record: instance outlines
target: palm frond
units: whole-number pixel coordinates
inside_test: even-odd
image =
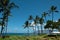
[[[28,19],[28,20],[32,20],[33,18],[31,14]]]
[[[55,12],[60,12],[56,10]]]
[[[15,6],[15,2],[14,4],[13,2],[9,4],[9,7],[10,9],[15,7],[19,8],[16,4]]]

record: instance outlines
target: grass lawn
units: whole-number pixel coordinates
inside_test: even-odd
[[[43,35],[35,36],[19,36],[11,35],[11,36],[3,38],[0,37],[0,40],[60,40],[60,37],[59,36],[55,37],[48,37],[47,35]]]

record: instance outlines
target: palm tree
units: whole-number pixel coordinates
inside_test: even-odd
[[[34,23],[33,19],[34,20],[33,16],[31,14],[28,19],[30,21],[32,20]],[[31,24],[30,27],[32,27],[34,28],[32,28],[34,32],[32,33],[35,34],[35,30],[33,24],[32,25],[32,21],[30,24]]]
[[[43,32],[43,28],[42,27],[44,20],[42,17],[39,19],[39,23],[41,24],[41,35]]]
[[[50,13],[52,14],[52,21],[54,21],[54,18],[53,20],[54,16],[54,12],[58,12],[57,7],[53,5],[52,5],[50,9]],[[53,32],[53,29],[52,30]]]
[[[34,34],[36,34],[36,26],[37,22],[36,24],[36,19],[34,19],[34,24],[35,24],[34,29],[34,31],[35,29]]]
[[[46,17],[48,14],[49,13],[43,12],[42,17],[43,19],[44,17],[46,22]]]
[[[29,20],[33,20],[33,18],[31,14],[28,19]]]
[[[5,22],[6,32],[7,34],[7,30],[8,20],[9,16],[11,16],[9,11],[7,10],[6,14],[5,15]]]
[[[50,13],[52,14],[52,22],[54,17],[54,12],[58,12],[57,7],[52,5],[50,9]]]
[[[13,3],[10,2],[10,0],[0,0],[0,12],[3,12],[2,17],[2,24],[1,33],[2,35],[3,29],[6,27],[7,28],[8,21],[8,17],[11,9],[15,7],[19,7],[17,6]],[[3,24],[4,24],[4,25],[3,26]],[[4,27],[4,26],[5,26],[5,27]]]
[[[46,20],[47,15],[50,15],[46,12],[43,12],[42,17],[43,19],[44,17],[44,21],[46,25],[47,18]],[[45,29],[44,29],[45,31],[47,30]]]
[[[29,36],[29,29],[30,25],[29,21],[26,21],[24,25],[25,26],[23,27],[28,29],[27,32]]]
[[[37,26],[38,32],[38,36],[40,34],[39,25],[38,27],[40,17],[38,16],[36,16],[34,20],[35,27],[35,31]]]

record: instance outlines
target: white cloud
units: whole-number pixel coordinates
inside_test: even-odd
[[[46,24],[47,23],[43,23],[44,27]]]
[[[57,19],[56,22],[58,22]]]
[[[58,22],[58,20],[54,20],[54,22]]]
[[[37,24],[37,26],[42,26],[39,24]]]
[[[39,26],[39,27],[41,31],[41,26],[40,28],[41,24],[39,24],[35,25],[33,20],[31,23],[31,26],[34,26],[34,30],[35,28],[36,27],[36,30],[38,30],[37,27],[35,26]],[[44,25],[45,27],[46,23],[43,23],[42,28],[43,26],[43,31],[44,29]]]
[[[34,21],[32,21],[31,24],[31,26],[35,26]],[[41,26],[41,24],[37,24],[37,26]],[[43,23],[43,26],[47,24],[45,23]]]
[[[31,24],[31,26],[35,26],[34,21],[32,21]]]

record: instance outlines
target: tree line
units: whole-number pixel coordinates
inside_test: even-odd
[[[54,16],[56,17],[54,14],[59,12],[59,10],[57,10],[57,6],[55,6],[53,5],[50,7],[50,9],[48,9],[49,11],[48,12],[44,12],[41,14],[41,16],[36,15],[34,19],[33,15],[30,15],[27,21],[24,23],[24,26],[23,26],[24,28],[28,28],[29,29],[30,27],[33,27],[32,29],[33,29],[33,31],[36,31],[36,27],[38,29],[38,36],[40,34],[40,28],[41,28],[41,34],[43,34],[43,25],[44,25],[44,29],[48,29],[49,30],[50,34],[53,32],[54,29],[57,29],[58,31],[60,31],[60,17],[57,22],[56,21],[54,21]],[[32,22],[28,22],[30,21],[33,20],[34,23],[34,25],[31,25],[32,24]],[[48,16],[52,18],[50,19],[47,18]],[[47,25],[44,25],[44,23]],[[37,25],[40,24],[40,26]],[[29,30],[28,31],[29,32]],[[47,19],[48,19],[48,20]],[[35,28],[35,29],[34,29]],[[50,29],[50,30],[49,29]],[[36,32],[35,33],[36,33]]]

